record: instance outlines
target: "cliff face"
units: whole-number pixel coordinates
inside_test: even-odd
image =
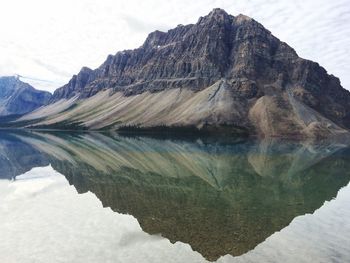
[[[278,74],[287,73],[300,66],[288,64],[301,62],[293,49],[272,36],[270,32],[254,20],[242,15],[235,17],[228,15],[224,10],[214,9],[208,16],[200,18],[196,24],[184,26],[180,25],[174,29],[164,32],[156,31],[150,34],[142,46],[138,49],[119,52],[114,56],[108,56],[107,60],[95,71],[85,68],[66,85],[56,91],[52,99],[54,101],[59,99],[72,97],[79,93],[81,97],[89,97],[104,89],[112,88],[116,91],[122,91],[126,95],[131,95],[149,91],[154,92],[166,89],[183,87],[192,89],[197,91],[210,86],[222,78],[232,81],[229,86],[242,97],[249,98],[256,96],[258,92],[255,84],[273,83],[284,78]],[[289,68],[280,67],[282,65]]]
[[[180,25],[166,32],[155,31],[149,35],[143,45],[138,49],[119,52],[115,56],[110,55],[100,67],[94,70],[83,68],[69,83],[55,91],[50,103],[55,104],[74,98],[83,109],[93,108],[94,112],[88,115],[83,113],[82,108],[77,107],[68,115],[59,115],[60,111],[53,111],[41,125],[50,125],[61,122],[78,123],[85,127],[92,129],[108,128],[117,129],[122,126],[138,126],[142,127],[163,126],[195,126],[199,128],[206,126],[226,126],[237,127],[265,136],[325,136],[341,132],[350,127],[350,93],[341,87],[339,79],[327,74],[326,70],[314,62],[299,58],[295,51],[285,43],[275,37],[259,23],[245,15],[232,16],[220,9],[214,9],[209,15],[200,18],[196,24]],[[109,100],[105,97],[100,102],[101,92],[108,93],[108,97],[114,97],[108,110],[104,105]],[[147,116],[142,116],[143,112],[134,111],[146,107]],[[89,103],[80,103],[88,99]],[[124,104],[124,108],[115,105]],[[137,99],[143,97],[142,103]],[[172,92],[170,98],[166,97]],[[26,119],[34,119],[30,116]]]
[[[35,89],[28,84],[21,81],[16,77],[0,77],[0,116],[15,115],[24,114],[32,111],[37,108],[42,106],[48,103],[52,95],[49,92],[41,91]]]
[[[277,39],[273,38],[263,27],[256,22],[243,16],[233,17],[220,10],[215,10],[207,16],[199,19],[198,23],[194,25],[180,26],[165,33],[158,31],[151,33],[142,46],[138,49],[119,52],[114,56],[110,55],[104,63],[97,69],[93,71],[84,67],[69,83],[56,91],[52,99],[54,101],[64,98],[69,98],[78,94],[82,97],[89,97],[101,90],[111,88],[122,91],[127,95],[137,94],[146,91],[159,91],[169,88],[184,87],[199,90],[207,87],[224,77],[234,78],[240,73],[237,67],[243,66],[242,61],[250,62],[240,57],[247,51],[244,50],[249,38],[258,36],[266,42],[270,49],[276,49],[279,44]],[[270,57],[273,50],[267,50]],[[296,56],[293,50],[287,51]]]

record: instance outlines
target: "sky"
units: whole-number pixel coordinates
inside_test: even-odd
[[[103,63],[109,54],[113,54],[125,49],[134,49],[141,45],[149,33],[155,30],[165,31],[181,24],[196,23],[199,17],[207,14],[214,8],[221,7],[234,16],[241,13],[249,16],[260,22],[276,36],[294,48],[301,57],[315,61],[324,67],[329,73],[339,77],[344,88],[350,89],[350,0],[204,0],[199,1],[183,0],[149,0],[145,1],[127,0],[30,0],[0,0],[0,76],[13,75],[17,74],[23,76],[22,80],[31,84],[36,88],[51,91],[63,85],[84,66],[94,69]]]

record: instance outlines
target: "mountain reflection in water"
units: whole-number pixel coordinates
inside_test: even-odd
[[[324,142],[320,144],[274,140],[254,141],[250,140],[236,141],[219,140],[211,138],[190,140],[148,137],[130,137],[113,134],[88,133],[32,132],[0,132],[0,153],[1,177],[9,179],[33,168],[50,164],[55,170],[64,175],[79,193],[92,192],[100,199],[104,207],[109,207],[115,212],[134,215],[144,231],[150,234],[160,234],[174,243],[180,241],[188,244],[207,259],[213,261],[226,254],[236,256],[241,255],[251,250],[275,232],[284,228],[297,216],[312,213],[326,201],[335,197],[339,189],[348,184],[350,177],[350,151],[344,144]]]

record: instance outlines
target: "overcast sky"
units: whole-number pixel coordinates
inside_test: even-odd
[[[222,0],[203,0],[199,1],[181,0],[149,0],[145,1],[125,0],[0,0],[0,76],[19,74],[27,78],[22,79],[38,88],[52,91],[65,83],[84,66],[95,68],[102,64],[108,54],[114,54],[120,50],[137,48],[141,45],[149,32],[156,30],[167,30],[179,24],[195,23],[200,16],[204,16],[216,7],[221,7],[232,15],[245,14],[260,22],[276,36],[286,42],[296,50],[299,56],[319,62],[330,73],[339,77],[344,87],[350,90],[350,0]]]

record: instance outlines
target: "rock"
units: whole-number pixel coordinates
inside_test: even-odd
[[[60,100],[76,97],[81,100],[92,97],[108,89],[111,96],[116,93],[124,95],[126,101],[134,100],[129,98],[147,92],[157,97],[158,111],[165,110],[165,105],[173,102],[162,103],[162,95],[172,89],[189,90],[195,94],[191,95],[203,98],[199,93],[224,80],[232,102],[213,119],[212,126],[232,125],[247,129],[252,133],[264,136],[286,136],[319,137],[318,129],[323,136],[343,132],[350,127],[350,93],[341,86],[338,78],[327,74],[326,70],[314,62],[300,58],[292,48],[274,36],[258,22],[244,15],[232,16],[221,9],[214,9],[209,15],[200,18],[196,24],[178,26],[166,32],[157,31],[150,33],[142,46],[136,49],[119,52],[115,55],[109,55],[107,59],[99,68],[92,70],[85,68],[66,85],[56,90],[51,100],[52,104]],[[188,106],[191,116],[182,114],[179,120],[165,120],[156,112],[152,121],[145,121],[126,118],[132,113],[121,110],[103,119],[99,114],[94,120],[82,119],[78,121],[88,128],[96,128],[90,123],[99,121],[98,129],[108,127],[115,129],[126,125],[149,126],[160,125],[169,126],[174,125],[203,127],[208,121],[209,115],[203,114],[205,108],[198,109],[199,105],[194,102]],[[311,128],[303,116],[304,113],[315,121]],[[178,111],[175,104],[169,114]],[[209,103],[205,103],[200,99],[202,107],[207,107]],[[130,111],[137,105],[129,104]],[[90,108],[100,106],[93,104]],[[227,102],[217,102],[221,105]],[[189,123],[189,119],[196,120]],[[161,122],[156,118],[162,118]],[[227,107],[231,107],[229,112]]]
[[[48,103],[52,95],[49,92],[36,90],[28,84],[23,82],[17,77],[0,77],[0,116],[19,115],[27,113],[32,111]]]

